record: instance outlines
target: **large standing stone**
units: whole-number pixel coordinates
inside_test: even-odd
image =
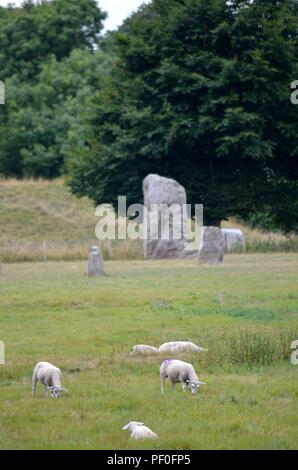
[[[198,257],[199,263],[215,264],[219,264],[223,262],[225,242],[224,236],[221,231],[219,227],[203,227],[202,236],[198,252]]]
[[[104,269],[104,264],[102,255],[100,250],[98,246],[93,246],[90,251],[88,259],[88,276],[98,276],[103,275],[105,274]]]
[[[236,249],[240,249],[245,252],[245,239],[244,235],[242,231],[238,229],[222,229],[221,232],[223,233],[225,240],[225,250],[228,254],[229,253]]]
[[[184,187],[180,185],[177,181],[160,176],[156,174],[149,174],[143,182],[144,205],[146,210],[144,224],[144,255],[145,259],[167,259],[191,257],[196,257],[196,252],[187,240],[189,240],[187,215],[187,210],[183,210],[183,205],[186,205],[186,193]],[[162,222],[168,220],[168,225]],[[158,205],[158,214],[157,209],[153,205]],[[167,220],[167,213],[169,216]]]

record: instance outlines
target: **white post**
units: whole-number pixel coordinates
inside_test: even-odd
[[[5,365],[5,346],[3,342],[4,341],[0,341],[0,365]]]
[[[43,261],[46,262],[47,260],[47,244],[45,240],[43,242]]]
[[[109,257],[111,260],[112,254],[111,241],[112,240],[108,239],[108,251]]]

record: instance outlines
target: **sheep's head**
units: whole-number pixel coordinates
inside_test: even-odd
[[[128,431],[133,432],[133,431],[137,426],[141,426],[145,424],[142,422],[137,422],[133,421],[129,423],[122,428],[124,430],[130,430]]]
[[[191,389],[191,394],[196,394],[198,389],[200,386],[201,385],[206,383],[199,381],[193,381],[189,380],[186,382],[190,383]]]
[[[63,391],[67,392],[68,390],[67,391],[64,387],[52,386],[51,387],[47,387],[50,392],[50,397],[53,398],[53,397],[57,398],[57,399],[61,397]]]

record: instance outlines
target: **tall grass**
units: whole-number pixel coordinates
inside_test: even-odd
[[[200,361],[200,365],[204,368],[212,369],[218,367],[225,369],[229,369],[236,365],[247,368],[251,368],[255,366],[262,366],[269,365],[277,361],[290,361],[291,351],[290,346],[294,338],[298,337],[298,329],[282,328],[284,329],[272,329],[263,327],[247,326],[230,332],[224,331],[219,335],[217,331],[216,335],[210,334],[202,339],[202,343],[208,347],[208,352],[201,355]]]
[[[98,240],[93,240],[65,241],[58,240],[54,241],[46,241],[46,259],[49,261],[80,261],[87,260],[89,251],[91,246],[99,244]],[[44,257],[43,246],[43,241],[10,241],[0,244],[0,258],[4,263],[27,262],[42,261]],[[139,260],[143,259],[143,250],[141,241],[120,240],[113,240],[109,242],[105,239],[100,245],[103,256],[105,260]]]
[[[271,238],[265,239],[247,239],[246,244],[246,251],[249,253],[282,253],[293,252],[298,253],[298,236],[292,236],[285,239],[275,240]]]

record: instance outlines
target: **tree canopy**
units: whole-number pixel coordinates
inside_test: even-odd
[[[58,61],[70,55],[71,51],[76,48],[86,47],[92,49],[98,42],[98,36],[105,18],[106,14],[98,8],[95,0],[58,0],[46,1],[36,4],[31,0],[26,0],[21,8],[0,8],[0,67],[2,80],[15,74],[24,79],[29,80],[35,77],[41,69],[43,63],[47,57],[54,55]]]
[[[65,162],[71,145],[78,147],[85,142],[83,118],[89,109],[89,103],[94,91],[98,89],[111,68],[111,56],[102,52],[99,48],[99,34],[105,14],[97,7],[95,0],[54,0],[37,4],[30,1],[25,2],[22,8],[0,8],[0,79],[5,81],[6,101],[5,106],[0,106],[0,174],[19,177],[27,176],[52,178],[59,175],[65,171]]]
[[[290,101],[290,85],[297,75],[297,3],[293,0],[278,1],[204,0],[155,0],[129,19],[115,36],[118,57],[112,80],[94,96],[95,113],[89,121],[90,131],[86,147],[72,154],[69,183],[74,193],[90,196],[95,202],[116,202],[117,194],[127,195],[129,202],[140,202],[142,195],[142,180],[150,171],[174,178],[186,187],[189,203],[204,203],[204,220],[207,225],[219,225],[222,220],[234,215],[246,218],[256,211],[265,212],[275,226],[287,231],[297,228],[297,108]]]

